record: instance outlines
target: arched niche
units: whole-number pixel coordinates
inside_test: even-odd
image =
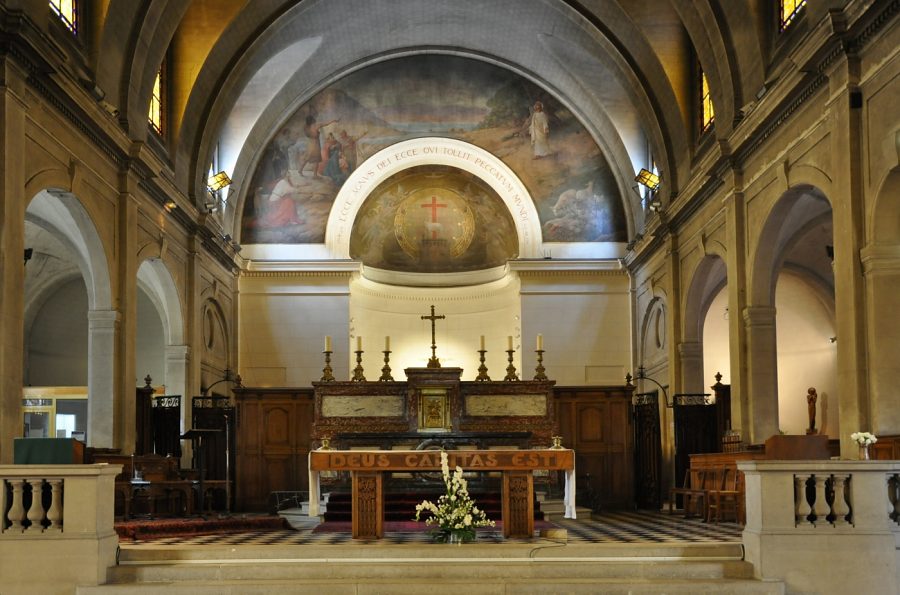
[[[114,369],[114,360],[119,319],[119,313],[112,309],[111,286],[108,263],[102,241],[88,212],[74,194],[60,190],[41,190],[31,200],[26,210],[26,245],[32,243],[34,266],[29,270],[26,264],[26,320],[32,325],[44,300],[68,279],[81,275],[87,294],[87,312],[88,340],[84,351],[87,359],[88,423],[87,442],[92,447],[114,447],[115,428],[112,420],[116,419]],[[65,263],[59,266],[36,267],[41,258],[46,261],[61,260]]]
[[[174,280],[163,260],[159,258],[148,258],[141,263],[137,275],[139,291],[143,291],[154,307],[163,331],[162,343],[157,348],[163,351],[159,356],[163,357],[162,373],[160,377],[153,377],[154,386],[166,385],[166,394],[186,396],[187,348],[184,342],[184,322],[181,303]],[[142,385],[144,371],[138,367],[136,371],[138,384]],[[139,318],[138,323],[139,335],[142,322]],[[137,338],[140,345],[141,336]]]

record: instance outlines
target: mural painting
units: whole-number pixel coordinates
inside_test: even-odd
[[[412,272],[458,272],[499,266],[516,257],[518,241],[513,221],[505,204],[491,187],[475,175],[449,166],[430,165],[410,168],[392,176],[372,191],[359,210],[352,229],[350,243],[350,256],[374,268]]]
[[[536,203],[545,242],[625,241],[627,233],[624,211],[611,169],[590,134],[569,111],[544,90],[519,75],[487,63],[454,56],[428,54],[389,60],[357,71],[332,84],[311,98],[285,123],[265,149],[258,164],[244,205],[241,243],[323,243],[328,214],[342,183],[359,164],[381,149],[411,138],[434,136],[454,138],[477,145],[502,159],[520,178]]]

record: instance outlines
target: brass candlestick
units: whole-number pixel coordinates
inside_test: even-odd
[[[380,376],[379,381],[392,381],[394,380],[391,374],[391,369],[389,365],[389,358],[391,351],[389,350],[384,350],[384,362],[385,364],[381,371],[382,371],[381,378]]]
[[[480,365],[478,369],[479,373],[475,380],[478,381],[489,381],[491,380],[487,373],[488,369],[485,365],[485,356],[486,350],[482,349],[478,350],[478,352],[480,355]]]
[[[323,351],[325,358],[325,366],[323,369],[323,375],[320,380],[322,382],[330,382],[335,381],[335,377],[333,375],[333,371],[331,365],[331,354],[334,352],[330,350]]]
[[[541,349],[536,350],[537,358],[537,367],[536,365],[534,380],[538,380],[540,381],[547,380],[548,378],[545,373],[545,369],[542,364],[543,354],[545,350]]]
[[[506,369],[507,373],[504,379],[506,381],[517,381],[520,379],[516,373],[516,369],[513,364],[513,355],[515,351],[511,349],[507,350],[509,366]]]
[[[363,351],[361,350],[356,350],[356,359],[357,365],[354,370],[352,381],[358,382],[362,382],[366,381],[363,368],[361,364]]]

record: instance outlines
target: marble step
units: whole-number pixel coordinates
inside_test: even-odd
[[[565,502],[561,499],[550,499],[541,502],[541,510],[544,520],[549,521],[559,520],[564,518],[565,508]],[[576,518],[588,519],[591,518],[592,511],[589,507],[576,506]]]
[[[444,580],[438,583],[410,579],[356,582],[337,579],[333,581],[281,580],[269,580],[257,582],[244,581],[184,582],[177,583],[119,584],[77,588],[76,595],[122,595],[158,593],[169,595],[273,595],[290,594],[329,595],[458,595],[463,592],[467,595],[546,595],[552,593],[564,593],[568,595],[594,595],[601,593],[608,595],[666,594],[767,595],[785,595],[783,583],[777,582],[732,579],[647,581],[628,579],[563,579],[495,580],[475,583],[466,581]]]

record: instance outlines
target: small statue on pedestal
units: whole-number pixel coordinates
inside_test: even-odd
[[[817,434],[817,430],[815,426],[816,420],[816,404],[818,396],[815,387],[810,387],[807,392],[808,413],[809,421],[809,426],[805,433],[809,435]]]

